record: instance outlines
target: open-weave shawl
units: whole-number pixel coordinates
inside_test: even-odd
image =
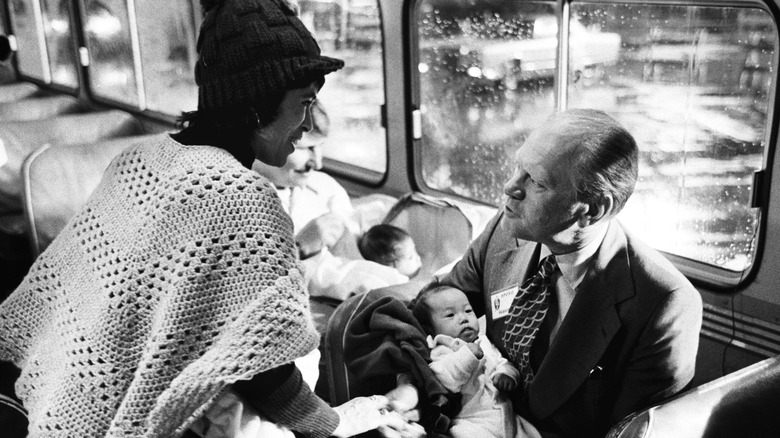
[[[261,176],[244,168],[224,150],[206,146],[182,146],[163,134],[155,141],[134,145],[114,160],[89,202],[38,260],[16,292],[0,306],[0,359],[13,362],[23,370],[15,389],[30,413],[30,437],[168,437],[180,435],[227,384],[288,362],[316,348],[317,341],[294,249],[291,220],[283,211],[273,188]]]

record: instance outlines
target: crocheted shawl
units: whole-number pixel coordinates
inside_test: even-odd
[[[40,256],[21,285],[0,307],[0,359],[15,363],[23,371],[15,389],[29,412],[29,437],[94,437],[101,436],[144,437],[177,437],[202,413],[226,385],[288,362],[316,348],[318,342],[294,249],[291,222],[268,180],[244,168],[224,150],[206,146],[182,146],[164,134],[155,141],[134,145],[117,157],[83,210],[75,216],[48,249]]]

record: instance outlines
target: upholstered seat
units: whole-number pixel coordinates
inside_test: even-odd
[[[0,166],[0,214],[21,213],[22,208],[21,195],[22,191],[21,170],[24,159],[31,153],[45,144],[56,146],[71,144],[94,142],[110,138],[141,134],[144,130],[143,126],[134,116],[119,110],[64,116],[48,119],[29,121],[0,122],[0,145],[6,158],[5,163]]]
[[[85,203],[102,178],[104,172],[114,157],[127,147],[151,136],[131,136],[93,143],[54,146],[44,145],[29,155],[24,164],[22,174],[24,190],[24,209],[29,228],[29,233],[32,253],[35,257],[46,248],[67,223]]]
[[[4,102],[0,102],[0,121],[15,121],[38,120],[50,118],[62,115],[78,113],[87,111],[87,107],[83,102],[72,96],[60,95],[36,97],[34,95],[23,99]]]
[[[0,103],[10,102],[37,96],[42,91],[35,85],[28,82],[16,82],[0,85]]]

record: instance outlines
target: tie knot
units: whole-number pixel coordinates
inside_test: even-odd
[[[539,271],[543,277],[548,277],[552,275],[556,271],[558,267],[557,262],[554,255],[550,254],[543,259],[542,260],[539,265]]]

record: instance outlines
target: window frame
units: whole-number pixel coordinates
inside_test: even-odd
[[[43,88],[47,88],[60,93],[78,97],[83,88],[83,84],[81,80],[83,73],[83,68],[78,61],[78,47],[80,43],[79,28],[79,20],[73,7],[73,2],[68,2],[68,12],[70,20],[70,25],[69,29],[74,46],[73,48],[76,61],[77,86],[73,87],[52,81],[49,51],[43,24],[43,7],[40,0],[29,0],[35,5],[34,14],[34,19],[36,23],[37,44],[40,51],[39,59],[43,73],[41,78],[29,75],[20,68],[18,56],[12,56],[12,63],[17,79],[32,83]],[[10,2],[4,2],[2,18],[4,19],[3,27],[7,29],[7,35],[13,35],[18,42],[18,37],[15,31],[16,26],[10,10]]]
[[[774,71],[774,78],[767,95],[767,128],[764,134],[766,143],[762,155],[762,166],[753,185],[753,205],[759,210],[751,249],[753,257],[751,263],[744,271],[733,271],[705,262],[658,250],[692,281],[718,292],[732,294],[744,289],[755,278],[760,267],[766,242],[768,207],[775,151],[777,146],[780,121],[775,109],[778,102],[778,74]],[[746,8],[761,9],[772,17],[776,32],[775,48],[773,55],[773,65],[780,70],[780,11],[777,4],[760,0],[699,0],[689,1],[655,0],[649,3],[639,0],[556,0],[554,10],[558,23],[558,46],[556,52],[556,67],[553,79],[556,111],[567,107],[569,96],[569,28],[572,4],[602,4],[607,3],[624,4]],[[410,45],[408,64],[411,89],[411,111],[421,108],[420,76],[416,68],[420,60],[419,29],[416,22],[417,12],[423,0],[413,0],[408,3],[407,26]],[[421,138],[415,139],[412,132],[414,128],[410,123],[408,137],[412,145],[412,183],[416,190],[433,195],[450,197],[477,204],[499,208],[491,204],[457,194],[441,191],[427,185],[423,177],[422,150]]]

